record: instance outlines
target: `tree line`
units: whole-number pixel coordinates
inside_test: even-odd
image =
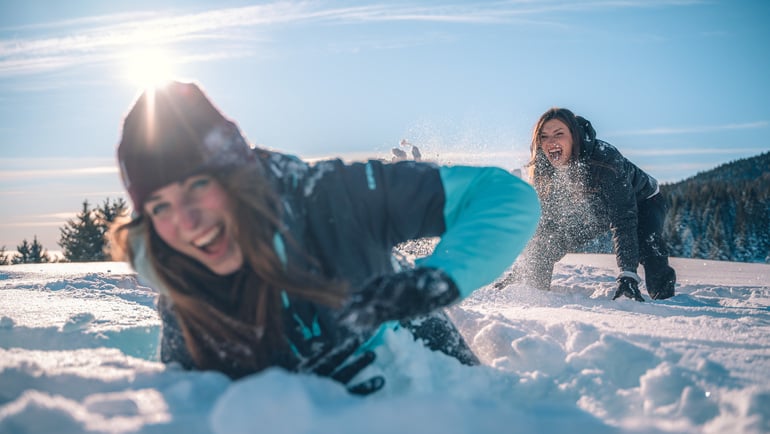
[[[87,199],[82,204],[82,210],[73,219],[68,219],[64,226],[60,228],[60,239],[58,243],[62,250],[63,262],[94,262],[110,260],[110,248],[107,234],[112,223],[118,219],[127,215],[128,209],[125,200],[121,198],[115,199],[106,198],[100,205],[92,208]],[[15,254],[7,251],[5,246],[0,246],[0,265],[54,262],[58,259],[53,258],[38,240],[35,235],[31,243],[26,238],[17,246]]]
[[[729,163],[681,182],[662,186],[661,190],[667,198],[669,206],[664,234],[670,245],[672,256],[742,262],[759,262],[770,263],[770,151],[758,156]]]

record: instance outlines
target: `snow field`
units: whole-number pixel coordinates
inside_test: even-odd
[[[627,432],[770,433],[770,342],[770,265],[673,259],[680,280],[675,298],[640,303],[627,299],[609,300],[614,289],[614,257],[606,255],[570,255],[556,266],[552,291],[542,292],[517,284],[498,289],[489,285],[448,311],[484,365],[469,368],[444,355],[428,351],[404,332],[386,334],[387,352],[380,355],[377,366],[387,378],[386,390],[365,399],[353,397],[329,379],[294,375],[275,369],[234,382],[215,372],[187,372],[160,364],[156,357],[159,322],[153,308],[155,293],[136,279],[126,264],[113,263],[0,266],[0,433],[56,432],[61,433],[241,433],[258,431],[276,433],[393,433]]]

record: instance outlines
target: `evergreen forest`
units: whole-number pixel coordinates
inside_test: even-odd
[[[661,192],[666,195],[669,206],[664,233],[671,249],[671,256],[744,262],[759,262],[770,263],[770,151],[755,157],[734,161],[674,184],[661,185]]]

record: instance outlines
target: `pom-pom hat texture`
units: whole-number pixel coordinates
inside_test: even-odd
[[[209,100],[198,85],[192,83],[172,82],[160,88],[147,90],[139,97],[124,120],[121,140],[117,150],[117,156],[124,185],[132,201],[135,215],[141,214],[144,203],[153,191],[172,183],[181,181],[190,176],[210,170],[219,170],[242,164],[254,159],[254,154],[234,122],[227,119]]]

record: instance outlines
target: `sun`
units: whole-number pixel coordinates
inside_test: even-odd
[[[123,73],[127,81],[134,86],[144,89],[158,87],[172,79],[174,76],[174,62],[173,55],[169,51],[158,48],[142,48],[127,52],[124,58]]]

